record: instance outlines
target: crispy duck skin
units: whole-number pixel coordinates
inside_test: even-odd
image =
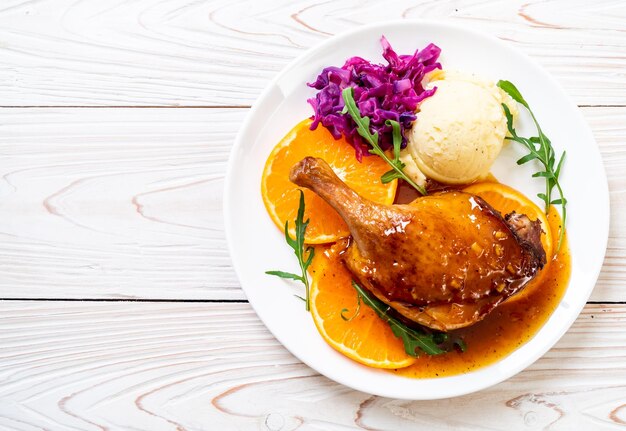
[[[539,221],[530,221],[525,215],[511,214],[504,218],[480,197],[458,191],[449,191],[422,197],[407,205],[380,205],[362,198],[339,179],[324,160],[308,157],[291,167],[290,180],[299,186],[309,188],[325,200],[338,212],[348,225],[352,238],[342,256],[345,265],[359,283],[381,300],[409,319],[430,328],[446,331],[471,325],[482,319],[497,305],[523,288],[545,264],[545,253],[540,241],[541,228]]]

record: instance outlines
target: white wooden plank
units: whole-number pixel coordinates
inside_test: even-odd
[[[476,394],[443,401],[412,402],[380,398],[348,389],[320,376],[293,357],[270,335],[247,304],[80,303],[82,302],[0,302],[0,426],[4,429],[105,430],[318,430],[368,429],[373,430],[453,429],[457,430],[516,429],[620,429],[626,420],[626,344],[622,329],[626,321],[626,305],[588,305],[567,335],[544,357],[513,379]]]
[[[170,0],[155,3],[150,0],[118,0],[112,3],[93,0],[3,0],[0,10],[0,100],[2,105],[250,105],[271,78],[290,61],[305,50],[332,35],[365,23],[402,18],[422,18],[459,23],[502,38],[539,61],[556,77],[579,104],[624,104],[626,97],[626,3],[618,1],[518,0],[508,2],[476,0],[462,2],[433,0],[418,2],[403,0],[384,2],[301,0],[296,1],[216,0],[212,1]]]
[[[603,267],[596,286],[590,299],[594,301],[626,301],[626,243],[626,188],[626,126],[626,110],[620,108],[595,110],[587,107],[583,112],[592,129],[600,148],[609,184],[611,213],[609,238]]]
[[[232,270],[223,232],[222,209],[223,179],[232,139],[246,111],[239,109],[4,109],[0,129],[0,233],[2,244],[0,251],[0,297],[70,297],[221,298],[242,297]]]
[[[8,108],[3,110],[0,131],[0,237],[0,298],[121,298],[244,299],[230,262],[223,232],[222,207],[223,179],[232,142],[246,109],[142,109]],[[596,301],[625,301],[624,287],[626,281],[626,220],[621,216],[626,210],[626,151],[623,146],[626,136],[626,108],[584,108],[584,112],[601,146],[610,182],[612,215],[609,246],[604,268],[592,298]]]

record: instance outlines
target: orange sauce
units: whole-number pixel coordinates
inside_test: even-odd
[[[536,278],[537,283],[531,281],[521,292],[513,296],[497,307],[481,321],[469,327],[449,332],[452,337],[461,337],[467,346],[466,352],[453,351],[437,356],[421,355],[415,364],[405,368],[390,371],[407,377],[422,378],[440,377],[466,373],[491,364],[508,355],[532,338],[549,318],[561,300],[568,284],[571,270],[571,258],[566,237],[559,252],[542,270],[546,273]],[[419,196],[411,187],[399,186],[395,203],[407,203]],[[548,215],[548,219],[553,237],[557,237],[561,224],[561,220],[557,210],[553,206]],[[432,191],[441,188],[436,184],[428,189]],[[344,270],[338,259],[335,264],[341,266],[337,271]],[[490,176],[486,181],[497,182],[495,178]]]

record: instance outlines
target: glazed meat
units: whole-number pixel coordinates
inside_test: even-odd
[[[360,284],[381,300],[410,320],[431,328],[444,331],[468,326],[480,320],[500,303],[523,288],[545,264],[545,254],[540,241],[541,228],[539,221],[531,221],[524,215],[513,213],[504,218],[480,197],[458,191],[448,191],[422,197],[407,205],[380,205],[362,198],[339,179],[325,161],[308,156],[292,168],[290,178],[296,185],[309,188],[335,208],[348,225],[352,238],[342,257],[346,266]]]

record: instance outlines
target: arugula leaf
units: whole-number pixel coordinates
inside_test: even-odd
[[[275,270],[271,271],[266,271],[266,274],[277,276],[281,278],[301,281],[305,287],[305,297],[300,299],[304,299],[306,311],[310,311],[310,297],[309,293],[310,287],[307,271],[314,257],[314,248],[309,246],[305,250],[305,235],[309,220],[304,221],[304,213],[305,209],[304,194],[300,189],[300,195],[299,206],[295,223],[295,240],[289,234],[289,222],[286,220],[284,231],[286,243],[293,249],[298,260],[301,271],[301,275],[288,272]]]
[[[550,205],[561,205],[561,211],[562,225],[560,229],[557,250],[557,254],[561,247],[564,237],[567,212],[566,207],[567,201],[559,181],[562,166],[566,156],[565,150],[561,155],[555,169],[556,154],[550,140],[543,132],[534,114],[521,94],[514,84],[508,81],[501,80],[496,84],[516,101],[524,106],[529,112],[537,130],[537,136],[527,138],[519,136],[513,126],[513,119],[510,111],[506,104],[502,104],[506,117],[508,130],[510,135],[507,139],[517,142],[525,147],[530,153],[516,161],[518,166],[536,159],[544,169],[534,173],[531,177],[540,178],[545,178],[545,192],[536,195],[545,202],[545,213],[549,212]],[[552,194],[555,186],[559,195],[558,199],[552,199]]]
[[[302,276],[292,273],[281,271],[266,271],[266,274],[270,275],[274,275],[282,278],[289,279],[297,280],[298,281],[302,281]]]
[[[386,124],[392,126],[393,146],[394,159],[392,161],[378,144],[378,131],[372,134],[369,126],[370,122],[369,117],[361,115],[354,99],[354,91],[352,87],[347,87],[342,92],[342,96],[345,104],[343,113],[348,113],[356,124],[358,134],[365,139],[370,146],[369,152],[382,158],[393,168],[381,176],[381,182],[387,183],[397,178],[401,178],[417,190],[423,195],[427,194],[425,189],[417,184],[405,174],[403,170],[405,165],[400,159],[400,151],[402,139],[399,122],[387,119]]]
[[[448,335],[444,333],[427,333],[407,326],[399,320],[388,314],[390,307],[379,300],[353,281],[352,284],[363,302],[367,305],[384,321],[390,326],[394,335],[402,340],[407,354],[414,357],[419,356],[421,352],[431,355],[438,355],[448,352],[439,345],[447,341]]]
[[[402,178],[401,172],[406,167],[405,163],[400,160],[400,153],[402,141],[402,137],[400,125],[397,121],[391,120],[387,120],[385,124],[392,127],[393,156],[394,157],[391,163],[394,168],[387,172],[381,176],[381,182],[385,184],[395,179]]]
[[[500,80],[497,84],[500,88],[506,92],[517,102],[521,104],[530,110],[529,106],[519,91],[514,84],[509,81],[504,80]]]

